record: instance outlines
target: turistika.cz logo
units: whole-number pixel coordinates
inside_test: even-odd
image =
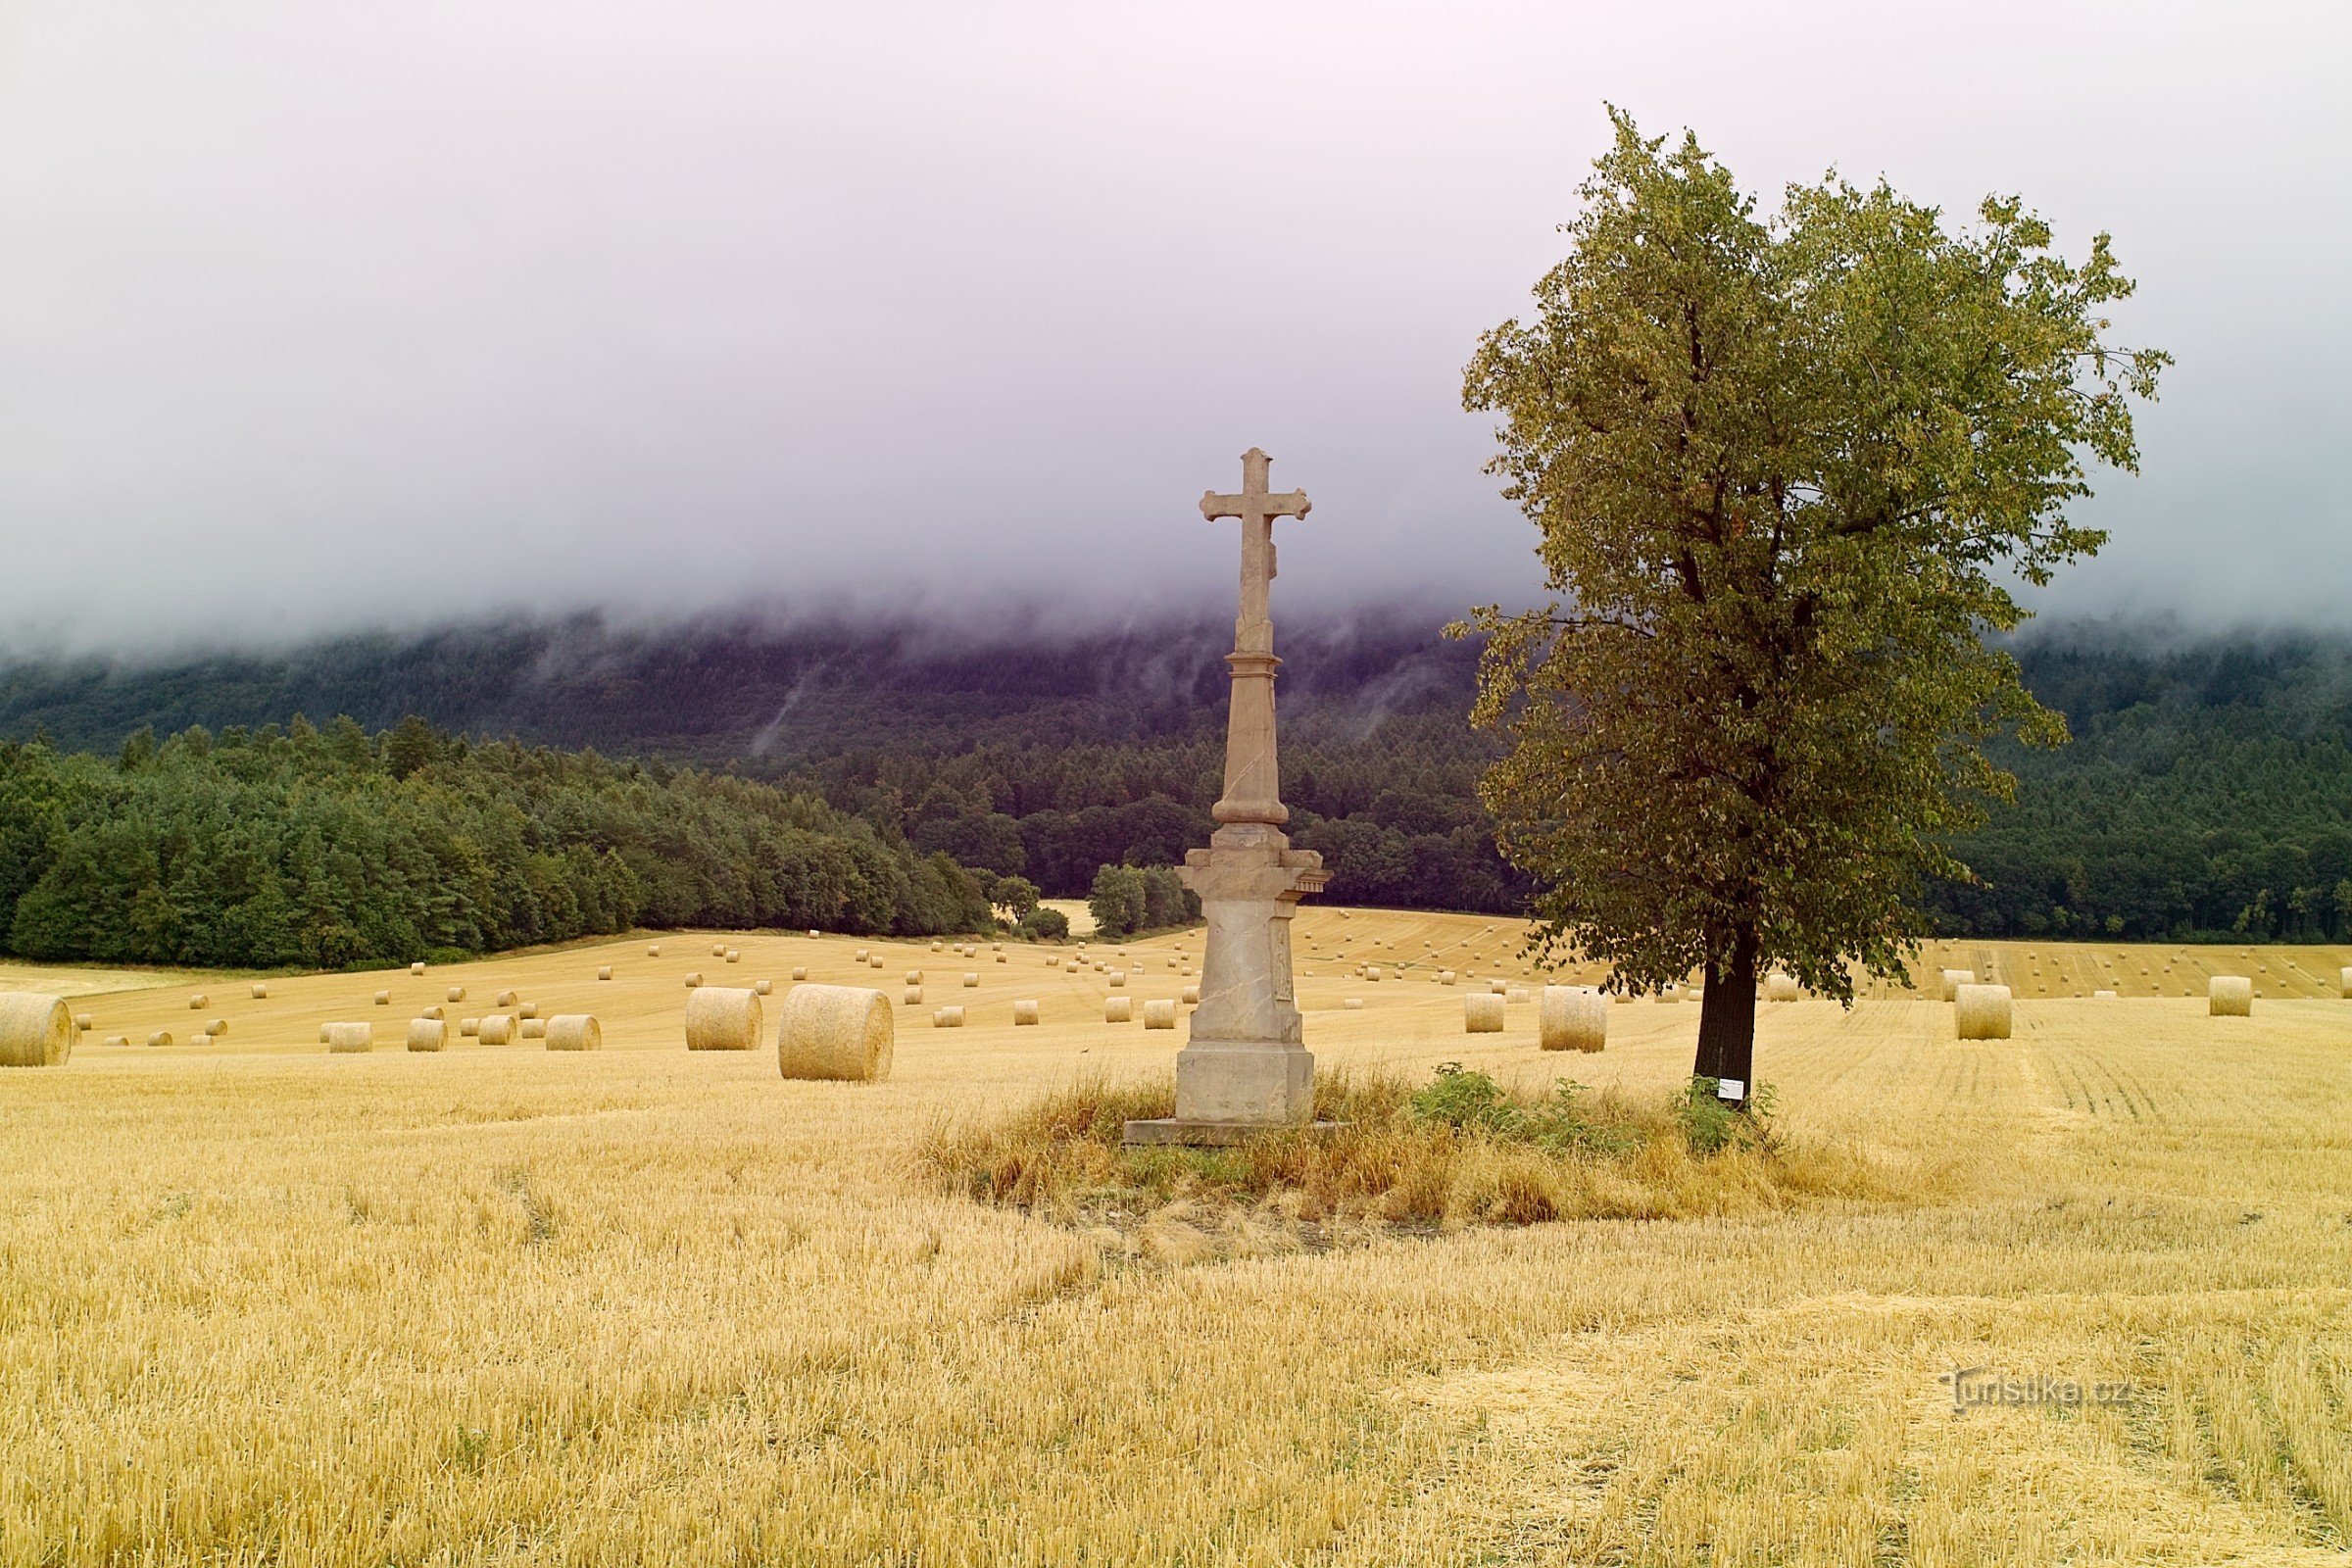
[[[2131,1380],[2083,1382],[2038,1375],[2023,1378],[2011,1377],[1985,1366],[1974,1366],[1939,1374],[1937,1380],[1950,1391],[1954,1414],[1987,1406],[2117,1406],[2131,1403],[2135,1394]]]

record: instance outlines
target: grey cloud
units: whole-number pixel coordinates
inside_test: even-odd
[[[2085,5],[1679,7],[466,5],[146,7],[60,0],[0,14],[0,638],[104,648],[287,639],[328,629],[602,605],[651,618],[772,602],[928,615],[1023,612],[1110,622],[1231,593],[1235,542],[1193,508],[1257,443],[1317,505],[1285,538],[1280,602],[1306,609],[1405,593],[1452,604],[1532,592],[1531,533],[1481,471],[1487,432],[1458,407],[1458,371],[1479,330],[1519,310],[1605,131],[1604,97],[1661,132],[1689,123],[1759,190],[1838,165],[1966,211],[1987,189],[2023,191],[2077,247],[2105,226],[2143,286],[2123,326],[2181,361],[2146,429],[2144,477],[2106,476],[2092,512],[2116,543],[2048,596],[2066,611],[2168,610],[2340,624],[2352,574],[2334,456],[2346,448],[2345,208],[2331,197],[2351,112],[2331,76],[2346,25],[2322,8]]]

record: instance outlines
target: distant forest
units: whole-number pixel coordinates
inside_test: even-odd
[[[1204,841],[1220,781],[1227,622],[1207,619],[1087,633],[744,623],[658,634],[583,619],[340,641],[278,656],[190,659],[143,666],[84,661],[0,666],[0,735],[112,756],[133,732],[290,726],[296,713],[352,715],[363,736],[418,713],[445,735],[515,737],[512,746],[442,738],[438,744],[514,767],[536,747],[584,748],[688,771],[693,792],[762,783],[906,865],[955,864],[1033,881],[1048,897],[1085,897],[1102,864],[1169,864]],[[2352,640],[2190,637],[2079,624],[2040,628],[2016,648],[2030,687],[2068,714],[2077,742],[2057,753],[2010,752],[2020,802],[1954,848],[1984,882],[1925,889],[1925,906],[1945,933],[2188,940],[2352,940]],[[1494,747],[1464,726],[1476,650],[1440,639],[1430,616],[1381,610],[1283,630],[1284,779],[1294,840],[1326,855],[1334,900],[1515,913],[1531,888],[1497,858],[1473,787]],[[866,915],[871,930],[934,913]],[[607,773],[637,765],[578,760]]]
[[[945,856],[926,856],[815,799],[741,778],[441,735],[417,718],[372,736],[347,716],[320,729],[298,717],[288,726],[190,728],[160,743],[142,727],[112,758],[61,753],[42,742],[0,741],[0,950],[38,959],[259,967],[336,967],[452,956],[648,926],[785,926],[907,935],[990,929],[994,919],[979,880]]]

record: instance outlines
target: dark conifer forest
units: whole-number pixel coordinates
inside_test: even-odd
[[[148,662],[30,661],[0,667],[0,946],[28,956],[204,963],[335,964],[491,949],[648,925],[771,925],[911,933],[977,928],[999,882],[1019,877],[1050,897],[1086,897],[1103,865],[1168,865],[1204,841],[1221,775],[1226,623],[1212,618],[1071,635],[745,622],[692,633],[629,631],[587,617],[557,623],[345,640],[281,654]],[[2032,690],[2069,715],[2072,747],[2002,755],[2020,778],[2018,801],[1955,848],[1982,880],[1922,889],[1923,908],[1948,934],[2179,940],[2352,940],[2352,641],[2191,636],[2078,624],[2039,627],[2015,649]],[[1325,854],[1334,900],[1515,913],[1530,890],[1497,857],[1474,786],[1494,744],[1465,726],[1475,648],[1443,640],[1430,616],[1374,612],[1284,630],[1284,781],[1295,842]]]

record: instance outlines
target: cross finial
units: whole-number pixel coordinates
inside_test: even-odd
[[[1272,641],[1269,607],[1269,583],[1276,574],[1276,559],[1270,526],[1275,516],[1305,516],[1312,506],[1303,491],[1273,493],[1268,490],[1270,457],[1254,447],[1243,455],[1244,486],[1239,494],[1204,493],[1200,505],[1204,518],[1239,517],[1244,527],[1240,615],[1237,624],[1236,652],[1271,653]]]

